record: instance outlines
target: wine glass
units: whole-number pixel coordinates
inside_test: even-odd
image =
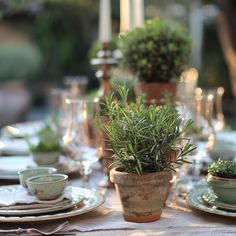
[[[67,126],[68,114],[67,109],[68,111],[68,105],[66,102],[66,101],[68,98],[72,98],[72,94],[70,90],[65,89],[61,88],[55,88],[51,90],[51,105],[52,109],[51,116],[51,124],[52,128],[57,135],[60,140],[65,133],[65,130]]]
[[[80,173],[82,177],[83,183],[83,187],[87,187],[89,183],[89,177],[92,171],[91,164],[99,160],[96,155],[97,148],[96,150],[99,140],[100,134],[94,126],[94,124],[99,108],[98,102],[96,101],[81,99],[67,99],[69,116],[68,125],[65,134],[63,137],[63,141],[65,149],[69,152],[70,156],[78,162],[80,166]]]
[[[200,172],[204,161],[209,163],[210,159],[209,154],[212,150],[214,146],[215,142],[215,131],[212,122],[212,117],[214,101],[214,93],[211,91],[204,90],[198,87],[195,91],[195,95],[193,107],[193,116],[194,124],[193,137],[196,143],[197,148],[197,152],[194,156],[194,160],[195,164],[193,171],[195,177],[200,176]]]

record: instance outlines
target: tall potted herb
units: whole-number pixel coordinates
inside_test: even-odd
[[[194,148],[188,139],[183,137],[184,131],[192,125],[192,121],[188,120],[183,124],[181,124],[181,115],[177,112],[175,108],[169,105],[157,106],[155,105],[145,106],[142,97],[138,97],[136,101],[132,103],[128,103],[127,99],[128,95],[128,90],[123,87],[118,87],[118,92],[121,98],[121,102],[115,101],[112,96],[105,97],[103,106],[105,114],[109,119],[109,122],[105,124],[100,123],[103,130],[109,138],[114,153],[112,168],[110,175],[111,181],[115,183],[116,189],[120,198],[124,212],[124,219],[128,221],[141,222],[153,221],[159,219],[161,214],[169,185],[172,177],[173,163],[180,164],[186,162],[186,158]]]
[[[128,66],[134,74],[138,76],[139,82],[135,88],[138,93],[142,92],[146,94],[146,98],[148,101],[155,100],[159,102],[168,95],[172,100],[175,96],[176,92],[176,83],[184,68],[188,60],[188,56],[191,48],[191,41],[185,29],[176,23],[164,21],[157,19],[149,20],[145,23],[144,27],[136,28],[132,31],[128,33],[122,38],[121,49],[123,53],[123,58],[124,64]]]

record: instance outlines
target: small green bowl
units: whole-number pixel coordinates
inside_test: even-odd
[[[68,180],[68,176],[63,174],[50,174],[52,175],[48,175],[38,176],[32,177],[27,180],[27,183],[30,193],[36,196],[38,199],[43,200],[51,200],[59,197],[63,192],[65,187],[66,187]]]
[[[40,166],[44,166],[53,164],[57,163],[60,155],[60,152],[41,152],[37,153],[33,153],[31,154],[35,163]]]
[[[48,167],[40,167],[36,168],[32,168],[23,170],[18,172],[20,183],[26,190],[28,190],[27,181],[30,178],[36,176],[43,175],[54,174],[58,171],[57,170],[56,168]]]
[[[224,178],[218,177],[208,174],[206,181],[213,191],[218,198],[222,201],[226,203],[232,204],[236,204],[236,179]]]

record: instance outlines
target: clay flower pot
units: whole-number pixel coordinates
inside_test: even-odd
[[[121,202],[123,210],[123,216],[126,221],[137,222],[149,222],[159,220],[162,212],[163,207],[172,176],[172,171],[167,171],[151,173],[147,173],[140,175],[136,174],[132,174],[125,172],[120,172],[113,168],[110,172],[110,177],[111,181],[115,184],[116,190]]]
[[[135,86],[135,90],[136,94],[144,93],[146,95],[145,98],[148,103],[150,102],[151,103],[153,102],[158,103],[162,103],[165,96],[164,97],[165,93],[166,92],[170,93],[170,100],[175,100],[176,93],[177,91],[177,87],[176,83],[162,83],[155,82],[151,83],[137,83]]]

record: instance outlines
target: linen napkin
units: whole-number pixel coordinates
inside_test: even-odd
[[[8,190],[6,186],[6,191],[0,191],[0,207],[4,207],[13,206],[19,204],[25,204],[42,203],[46,203],[55,204],[65,199],[71,199],[72,194],[72,190],[71,186],[67,186],[64,190],[63,194],[59,197],[55,199],[51,200],[43,200],[43,201],[38,199],[34,196],[33,195],[29,195],[25,189],[20,185],[15,185],[14,191],[13,189],[11,192],[11,188],[10,186]]]

